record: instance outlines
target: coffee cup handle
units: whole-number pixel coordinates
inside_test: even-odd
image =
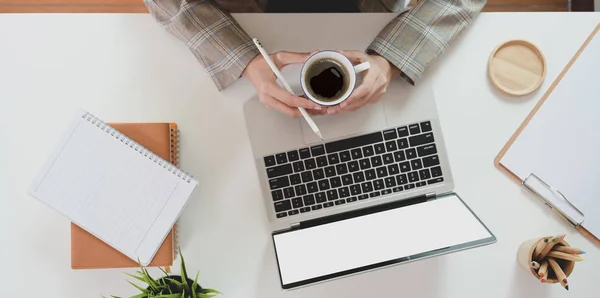
[[[369,69],[370,67],[370,63],[367,61],[355,66],[354,67],[355,72],[358,73],[362,72]]]

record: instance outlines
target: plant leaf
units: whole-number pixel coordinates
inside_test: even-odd
[[[210,294],[198,293],[196,297],[197,298],[211,298],[215,296],[217,294]]]
[[[202,292],[206,294],[207,293],[222,294],[222,293],[214,289],[207,288],[203,288]]]
[[[158,298],[177,298],[181,297],[179,293],[175,293],[177,294],[164,294],[157,296],[154,297]]]
[[[139,290],[143,293],[147,293],[149,292],[148,290],[141,287],[137,285],[130,281],[127,282],[129,283]]]
[[[147,298],[148,296],[148,294],[146,293],[140,293],[140,294],[130,297],[131,298]]]
[[[127,275],[140,281],[146,283],[146,280],[143,278],[139,276],[127,273],[124,273]]]
[[[143,275],[144,278],[146,283],[148,284],[151,289],[155,291],[159,291],[158,285],[156,281],[152,278],[145,268],[142,267]]]
[[[180,250],[181,264],[181,273],[182,281],[184,289],[188,289],[189,291],[189,286],[187,282],[187,272],[186,270],[184,258]]]
[[[199,271],[198,271],[192,286],[191,292],[192,290],[192,297],[196,297],[196,289],[198,285],[198,283]]]

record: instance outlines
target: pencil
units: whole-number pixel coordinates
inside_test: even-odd
[[[283,85],[286,90],[292,94],[294,93],[290,86],[285,79],[277,67],[271,59],[269,55],[265,50],[260,42],[257,38],[254,38],[253,41],[256,46],[263,57],[273,72]],[[323,141],[323,137],[317,125],[303,107],[298,107],[298,108],[302,115],[309,125],[315,134]]]
[[[539,256],[541,252],[546,245],[549,240],[547,237],[542,239],[544,240],[539,242],[535,249],[533,254],[533,258],[534,260],[538,259]]]
[[[548,257],[548,262],[561,284],[566,290],[569,290],[568,283],[566,276],[562,269],[561,269],[559,264],[558,264],[554,258]]]
[[[545,278],[547,277],[548,267],[548,263],[547,261],[543,261],[538,271],[538,275],[540,276],[540,280],[541,282],[545,282]]]
[[[582,261],[585,260],[581,257],[577,255],[565,253],[563,252],[554,251],[550,251],[547,255],[549,257],[561,259],[571,261]]]
[[[581,249],[565,246],[555,246],[553,249],[553,251],[564,252],[564,253],[575,254],[579,255],[580,254],[585,254],[585,251],[581,250]]]
[[[540,260],[545,258],[546,256],[555,245],[563,240],[566,235],[564,234],[563,234],[556,237],[554,237],[548,242],[544,248],[540,253],[538,257]]]
[[[531,266],[534,270],[536,270],[540,268],[540,264],[538,262],[534,261],[532,261]]]

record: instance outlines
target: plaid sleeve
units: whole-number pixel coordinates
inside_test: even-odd
[[[208,72],[219,90],[223,90],[238,79],[251,60],[259,53],[252,40],[233,18],[217,4],[213,1],[207,0],[145,0],[146,5],[152,15],[162,27],[185,43],[198,60]]]
[[[412,84],[417,80],[431,63],[447,49],[453,39],[462,31],[469,26],[485,4],[486,0],[421,0],[414,8],[400,15],[386,26],[378,35],[368,48],[367,52],[380,54],[401,71],[401,76]]]

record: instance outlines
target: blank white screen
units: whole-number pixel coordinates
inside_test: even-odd
[[[452,196],[428,202],[385,211],[295,231],[275,235],[274,240],[282,281],[284,285],[383,262],[491,237],[488,231],[456,196]]]

